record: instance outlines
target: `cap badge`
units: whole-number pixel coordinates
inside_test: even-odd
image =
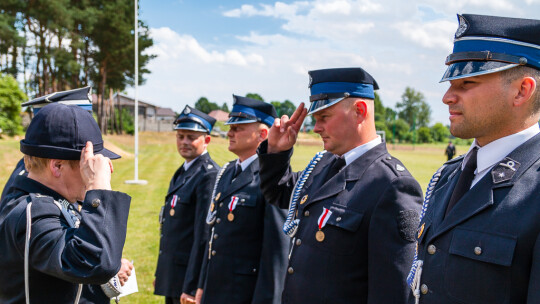
[[[313,83],[313,79],[311,75],[309,75],[309,86],[307,87],[311,88]]]
[[[461,37],[466,32],[468,28],[468,24],[465,18],[461,15],[459,15],[459,26],[455,34],[455,37],[456,39]]]
[[[187,115],[192,111],[187,107],[186,107],[183,112],[186,116]]]

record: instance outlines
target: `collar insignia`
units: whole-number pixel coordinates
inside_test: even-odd
[[[495,184],[510,180],[514,176],[516,172],[520,167],[520,163],[508,157],[506,157],[493,168],[491,173],[494,185]]]

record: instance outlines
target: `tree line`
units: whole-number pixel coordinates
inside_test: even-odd
[[[134,64],[134,0],[119,0],[113,1],[99,0],[3,0],[0,3],[0,72],[14,77],[22,82],[23,91],[29,98],[46,95],[53,92],[77,88],[91,85],[98,97],[97,114],[98,123],[104,132],[121,130],[120,115],[112,97],[114,92],[122,91],[128,86],[133,86],[135,77]],[[148,62],[155,56],[144,54],[144,50],[153,45],[153,41],[149,35],[148,26],[139,19],[138,43],[139,57],[139,84],[143,84],[145,80],[144,75],[150,73],[146,67]]]

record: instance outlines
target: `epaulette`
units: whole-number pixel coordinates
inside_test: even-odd
[[[463,154],[457,157],[447,161],[447,162],[443,163],[446,165],[449,165],[459,161],[462,161],[463,159],[466,155],[467,154]]]
[[[396,158],[392,156],[388,154],[382,158],[382,162],[388,166],[397,176],[411,176],[410,172],[408,171],[401,161]]]

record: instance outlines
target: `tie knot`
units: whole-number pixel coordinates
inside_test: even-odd
[[[469,158],[465,164],[465,168],[469,170],[473,169],[472,170],[474,171],[477,167],[477,159],[478,147],[474,147],[471,151],[469,157]]]
[[[344,166],[345,168],[346,163],[345,158],[342,156],[337,156],[336,154],[336,156],[333,163],[332,167],[338,171],[340,171]]]
[[[237,163],[235,168],[234,177],[235,179],[242,171],[242,166],[238,163]]]

